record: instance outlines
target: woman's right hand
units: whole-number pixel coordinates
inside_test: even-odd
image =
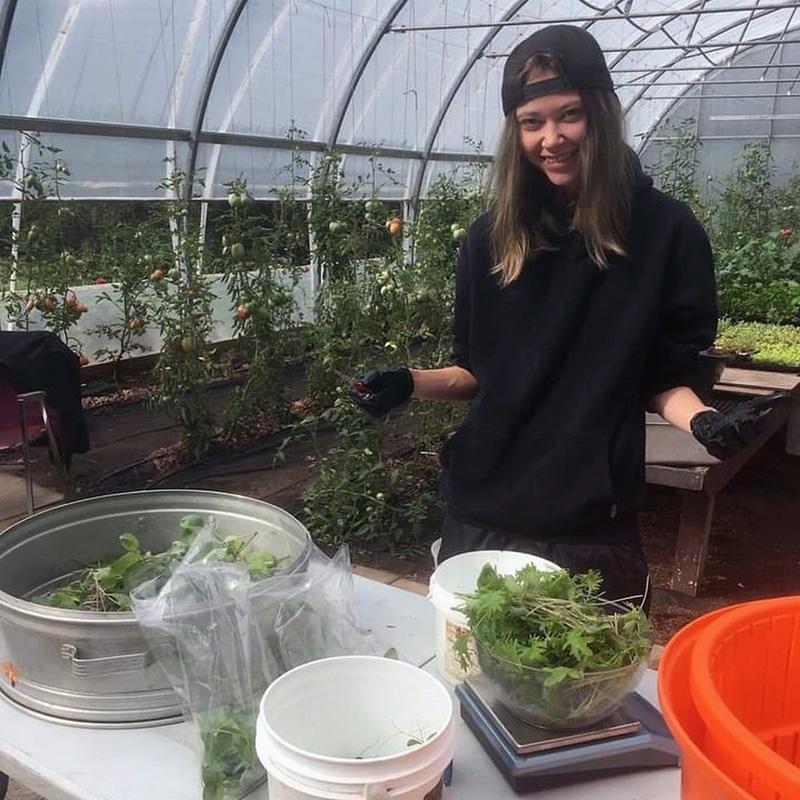
[[[353,381],[349,395],[353,402],[373,417],[379,418],[383,417],[393,409],[406,403],[411,397],[414,390],[414,380],[410,370],[404,366],[382,370],[373,370]]]

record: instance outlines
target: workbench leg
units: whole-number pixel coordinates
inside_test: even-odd
[[[785,448],[785,452],[790,455],[800,456],[800,398],[795,398],[793,404],[788,421]]]
[[[715,499],[702,492],[682,490],[683,500],[676,552],[675,571],[670,584],[670,589],[695,596],[706,558]]]

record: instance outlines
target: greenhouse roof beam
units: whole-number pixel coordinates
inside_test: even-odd
[[[779,94],[775,95],[769,94],[729,94],[707,95],[688,95],[684,93],[676,95],[646,95],[640,98],[639,101],[658,100],[673,100],[677,102],[681,100],[708,101],[712,101],[720,99],[753,99],[770,100],[788,96],[785,94]],[[689,89],[696,89],[700,86],[693,86]]]
[[[191,199],[193,191],[194,175],[202,128],[211,94],[218,71],[227,47],[243,10],[248,0],[236,0],[229,13],[209,63],[199,100],[192,129],[189,147],[190,151],[186,173],[185,198],[187,202]]]
[[[667,116],[678,102],[686,97],[700,100],[700,96],[686,94],[700,84],[696,81],[687,84],[685,91],[673,96],[647,95],[648,87],[641,88],[633,99],[625,105],[624,110],[626,114],[638,102],[642,100],[671,100],[658,119],[662,119]],[[736,43],[732,45],[744,51],[760,46],[779,45],[789,41],[784,39],[777,42],[773,39],[762,39],[745,43]],[[769,95],[713,95],[705,99],[738,99],[748,99],[769,98]],[[714,36],[726,33],[732,28],[744,23],[740,22],[731,23],[722,29],[709,34],[707,38],[711,40]],[[665,65],[665,69],[677,63],[685,54],[677,54],[672,61]],[[638,149],[640,153],[650,138],[646,135],[641,140]],[[651,132],[657,128],[655,123],[650,128]],[[784,27],[784,34],[789,31]],[[705,72],[700,78],[705,79]],[[791,31],[796,32],[796,28]]]
[[[720,141],[739,140],[762,139],[800,139],[800,133],[778,134],[773,134],[743,133],[741,134],[720,134],[703,136],[703,141]],[[759,115],[741,115],[730,121],[764,121]],[[650,138],[650,141],[657,142],[672,142],[681,141],[680,137],[658,136]],[[787,115],[795,119],[799,119],[800,115]],[[711,117],[711,119],[719,120],[719,117]],[[728,121],[726,117],[724,121]]]
[[[5,55],[17,2],[17,0],[3,0],[2,8],[0,8],[0,73],[1,75],[5,59]]]
[[[627,53],[645,51],[659,52],[670,50],[715,49],[731,48],[743,44],[738,41],[730,41],[714,42],[701,40],[701,41],[671,44],[653,45],[638,45],[626,47],[602,47],[604,53]],[[744,44],[748,47],[763,45],[775,45],[774,35],[756,40],[750,40]],[[483,58],[507,58],[510,53],[488,53],[481,56]],[[785,39],[780,43],[793,44],[800,43],[800,39]],[[741,19],[730,25],[726,30],[744,23]],[[667,68],[667,64],[659,68]],[[681,57],[687,54],[682,52]],[[600,17],[598,21],[604,21]],[[691,57],[697,57],[693,53]]]
[[[31,116],[0,115],[0,130],[29,131],[98,136],[106,136],[122,138],[190,141],[191,133],[189,129],[184,129],[116,123],[110,123]]]
[[[391,28],[391,32],[398,33],[484,28],[491,29],[518,26],[562,24],[571,24],[585,22],[628,21],[635,19],[661,18],[668,17],[672,19],[681,17],[725,13],[733,13],[788,10],[800,8],[800,3],[793,3],[765,4],[750,6],[725,6],[721,7],[641,12],[634,12],[626,14],[608,14],[602,13],[592,16],[579,16],[517,20],[507,20],[495,22],[463,23],[411,26],[399,26]]]
[[[493,28],[489,30],[469,57],[451,84],[429,129],[425,140],[423,160],[417,169],[410,200],[411,209],[413,214],[418,206],[427,165],[433,151],[433,146],[445,117],[456,95],[467,76],[486,48],[500,31],[502,27],[502,22],[511,19],[529,0],[516,0],[506,11],[501,19]]]
[[[370,62],[372,57],[383,39],[391,29],[392,24],[409,0],[396,0],[383,19],[365,48],[343,94],[339,101],[330,130],[328,137],[328,149],[334,149],[350,103],[363,74]]]
[[[777,114],[773,113],[768,115],[760,114],[721,115],[713,115],[708,118],[714,121],[744,121],[789,120],[795,120],[800,119],[800,114],[796,113],[784,114]],[[783,137],[799,137],[800,134],[784,134]]]
[[[788,78],[784,77],[777,77],[769,78],[722,80],[710,82],[705,82],[705,74],[701,79],[693,81],[691,85],[698,85],[704,82],[706,86],[759,84],[792,83],[797,83],[799,79],[795,77]],[[655,88],[663,86],[687,86],[687,81],[670,81],[636,82],[632,81],[623,83],[616,84],[615,88],[618,89],[632,87],[648,87]],[[712,70],[706,70],[697,66],[696,71],[701,71],[705,73]]]
[[[188,129],[130,125],[115,123],[102,123],[54,118],[32,117],[0,115],[0,130],[29,131],[135,139],[148,139],[191,142],[193,133]],[[314,140],[294,140],[287,138],[229,132],[202,131],[198,137],[198,142],[203,143],[288,150],[298,148],[302,150],[323,152],[329,149],[328,143]],[[421,149],[398,148],[339,143],[336,148],[340,152],[356,155],[376,155],[389,158],[399,158],[424,159],[425,153]],[[439,152],[433,151],[430,155],[431,160],[450,161],[491,161],[491,155],[445,151]]]
[[[695,49],[700,49],[703,56],[708,59],[707,50],[714,46],[719,47],[721,43],[712,41],[717,37],[721,36],[744,24],[743,20],[739,19],[730,22],[704,36],[700,42],[692,43]],[[643,43],[647,37],[663,29],[664,23],[653,27],[649,34],[644,35],[634,42],[630,51],[634,51],[638,48],[645,49]],[[626,115],[630,110],[647,92],[649,86],[640,89],[632,100],[625,104],[624,111]],[[664,65],[665,69],[678,63],[687,53],[688,41],[684,47],[677,46],[681,51],[673,57],[671,61]],[[662,119],[678,100],[668,96],[657,98],[673,100],[658,119]],[[753,39],[744,46],[748,49],[764,43],[764,39]],[[641,140],[638,149],[640,153],[649,139],[646,134]],[[612,70],[625,56],[620,54],[610,65]],[[738,48],[743,46],[741,34],[739,40],[729,45]],[[766,9],[755,15],[759,19],[771,13]],[[647,134],[651,133],[656,128],[656,123],[652,123]],[[767,44],[773,43],[774,35],[766,39]],[[702,70],[701,80],[703,81],[708,70]],[[701,0],[700,8],[705,8],[705,0]],[[655,74],[659,77],[665,73],[658,70]],[[752,16],[747,23],[752,22]],[[784,34],[788,31],[784,27]],[[713,65],[708,68],[714,69]],[[731,59],[726,59],[727,63]]]
[[[707,72],[734,70],[777,70],[783,68],[789,69],[794,68],[800,69],[800,63],[748,64],[729,64],[721,63],[709,68],[708,67]],[[666,72],[687,71],[695,72],[707,69],[700,65],[688,66],[643,65],[639,67],[623,68],[616,68],[613,70],[614,74],[631,73]],[[769,82],[770,78],[764,78],[765,82]]]

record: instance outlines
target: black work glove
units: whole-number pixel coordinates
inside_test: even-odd
[[[383,370],[372,370],[360,378],[353,381],[349,396],[354,403],[372,416],[378,418],[385,416],[390,410],[407,402],[411,397],[414,386],[413,378],[409,369],[405,367],[399,367]]]
[[[699,412],[693,416],[690,422],[690,429],[695,438],[704,445],[709,453],[719,459],[728,458],[751,444],[761,433],[765,425],[770,410],[790,400],[791,396],[786,392],[777,392],[768,396],[760,396],[739,404],[732,411],[725,413],[712,410]]]

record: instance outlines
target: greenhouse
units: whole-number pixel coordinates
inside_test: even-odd
[[[800,664],[800,1],[746,0],[556,0],[0,0],[0,800],[117,800],[494,799],[514,796],[782,800],[800,797],[800,701],[791,679]]]

